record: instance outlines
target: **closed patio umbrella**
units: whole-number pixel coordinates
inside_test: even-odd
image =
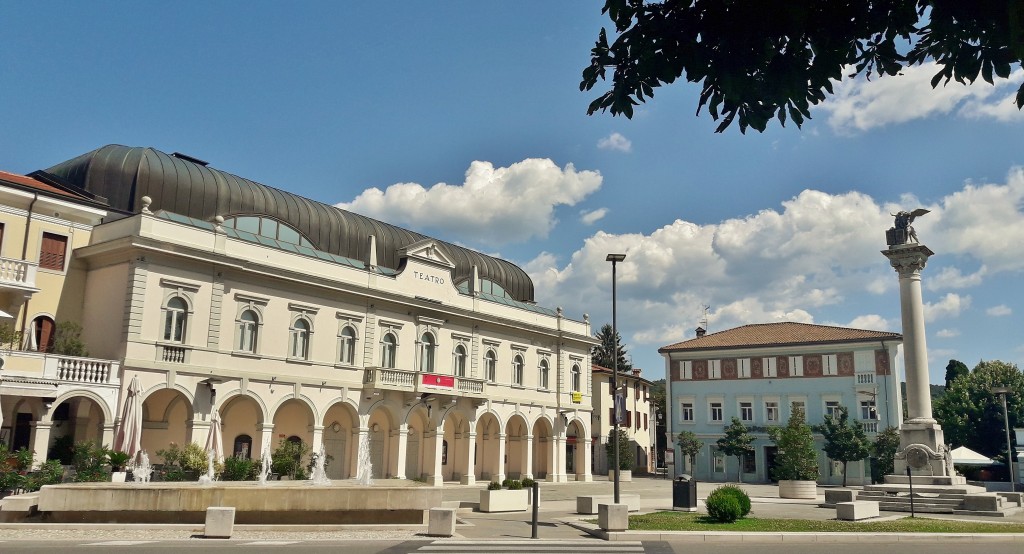
[[[213,452],[214,460],[219,463],[222,463],[224,459],[223,446],[223,442],[221,426],[221,421],[218,410],[213,410],[211,417],[211,422],[210,429],[205,447],[206,452]]]
[[[133,458],[141,451],[142,409],[140,397],[142,391],[137,376],[133,376],[128,388],[114,445],[115,450],[123,451]]]

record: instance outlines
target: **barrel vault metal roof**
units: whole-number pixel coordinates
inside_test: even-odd
[[[399,267],[399,251],[406,246],[431,237],[309,199],[151,148],[107,145],[44,170],[87,191],[107,198],[112,208],[134,213],[141,209],[141,197],[148,196],[153,200],[153,207],[207,221],[218,215],[228,218],[243,215],[269,216],[284,222],[298,230],[319,250],[359,260],[368,258],[368,235],[375,235],[378,264],[395,269]],[[497,283],[518,301],[534,302],[534,288],[531,278],[516,264],[433,238],[442,245],[456,264],[452,278],[458,283],[472,276],[472,266],[477,265],[480,277]]]

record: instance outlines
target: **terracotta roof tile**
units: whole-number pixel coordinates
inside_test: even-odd
[[[809,344],[902,339],[901,335],[896,333],[791,322],[752,324],[718,332],[672,344],[659,349],[659,353],[682,351],[763,346]]]
[[[0,181],[6,181],[13,184],[65,197],[77,199],[87,199],[83,196],[74,194],[27,176],[21,175],[0,170]]]

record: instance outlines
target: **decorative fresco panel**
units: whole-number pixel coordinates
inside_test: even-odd
[[[705,360],[698,360],[692,362],[692,374],[693,380],[706,380],[708,377],[708,362]]]
[[[790,374],[789,369],[789,361],[788,357],[783,356],[779,356],[777,359],[777,376],[781,378],[789,377]]]
[[[841,376],[853,376],[855,372],[854,356],[853,352],[843,352],[837,354],[838,370],[838,374]]]
[[[875,350],[875,370],[877,375],[890,375],[889,358],[886,350]]]
[[[803,357],[804,365],[804,377],[821,377],[823,373],[822,370],[822,355],[807,355]]]
[[[733,380],[737,378],[737,360],[734,358],[727,359],[722,359],[722,378],[728,380]]]
[[[755,379],[763,378],[763,362],[762,358],[751,358],[751,377]]]

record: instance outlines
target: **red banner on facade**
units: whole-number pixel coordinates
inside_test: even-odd
[[[455,381],[453,376],[449,376],[432,374],[424,374],[421,378],[422,385],[445,388],[454,388]]]

